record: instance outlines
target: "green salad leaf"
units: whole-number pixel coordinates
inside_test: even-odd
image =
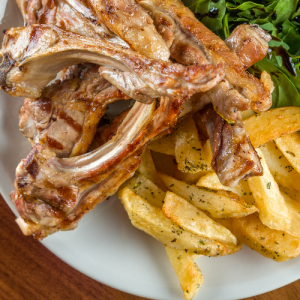
[[[252,67],[247,70],[255,76],[260,77],[261,72],[265,70],[271,75],[275,88],[272,95],[273,101],[273,107],[294,106],[300,106],[300,0],[255,0],[251,1],[237,0],[182,0],[195,14],[198,19],[211,30],[223,39],[228,37],[235,27],[243,23],[247,23],[258,24],[262,28],[272,35],[273,39],[269,42],[270,52],[265,58],[257,63]]]

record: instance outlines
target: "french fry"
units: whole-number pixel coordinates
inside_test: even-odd
[[[183,172],[190,173],[197,173],[201,171],[207,171],[210,167],[210,163],[208,163],[203,155],[203,148],[200,140],[198,135],[198,131],[194,121],[191,117],[185,119],[177,125],[176,137],[175,142],[175,157],[178,164],[178,169]]]
[[[148,149],[146,149],[142,156],[142,162],[140,165],[138,169],[138,173],[142,175],[151,181],[160,188],[160,189],[165,190],[165,187],[160,178],[158,175],[154,162],[152,158],[151,151]]]
[[[175,146],[176,132],[176,128],[171,134],[164,136],[149,143],[148,148],[149,149],[156,152],[163,153],[169,155],[175,156]]]
[[[257,252],[266,257],[272,259],[276,261],[285,261],[295,257],[300,254],[300,239],[282,231],[275,230],[267,227],[261,222],[257,214],[253,214],[247,216],[243,218],[236,219],[232,219],[232,225],[230,229],[237,239]]]
[[[300,136],[298,132],[294,132],[294,133],[284,136],[275,140],[276,144],[285,156],[295,170],[299,173],[300,173]],[[296,181],[296,178],[292,179]]]
[[[288,208],[289,212],[291,216],[291,224],[289,229],[287,232],[292,235],[296,237],[300,238],[300,203],[293,200],[287,195],[283,193],[282,194],[285,200],[285,202]]]
[[[130,188],[133,192],[149,202],[152,205],[159,208],[163,208],[162,207],[166,193],[151,181],[142,175],[137,175],[139,176],[135,176],[123,184],[123,186]]]
[[[152,151],[152,156],[156,169],[160,172],[162,172],[167,174],[173,177],[177,169],[175,162],[175,158],[172,156],[157,152]]]
[[[232,254],[240,250],[242,245],[225,244],[202,237],[187,231],[164,216],[161,209],[153,206],[136,194],[129,188],[125,187],[119,191],[118,195],[124,207],[128,214],[133,226],[147,233],[165,245],[175,249],[191,251],[197,254],[211,256],[216,256]]]
[[[198,255],[188,252],[183,251],[185,250],[179,250],[165,246],[165,248],[168,258],[171,263],[174,270],[178,278],[180,285],[182,289],[185,300],[192,300],[202,285],[204,280],[201,272],[194,260]]]
[[[250,189],[248,184],[246,180],[241,180],[236,186],[232,188],[222,185],[219,180],[215,172],[210,172],[200,178],[196,185],[200,187],[202,187],[215,190],[225,190],[230,191],[236,194],[244,199],[248,204],[253,205],[255,204],[255,200]]]
[[[162,209],[163,212],[166,217],[179,225],[186,230],[187,230],[198,235],[225,243],[231,243],[236,245],[237,243],[236,237],[226,228],[218,224],[211,219],[202,211],[197,208],[191,204],[186,200],[171,192],[167,192]]]
[[[300,178],[300,174],[294,170],[290,163],[276,145],[274,141],[272,141],[267,143],[260,147],[270,171],[277,183],[282,186],[299,191],[300,191],[300,184],[299,186]]]
[[[229,191],[215,191],[199,187],[195,185],[185,183],[165,174],[159,173],[163,182],[168,189],[183,198],[189,201],[190,203],[199,208],[210,213],[213,217],[217,218],[240,217],[256,212],[258,210],[255,206],[249,205],[239,196]]]
[[[269,141],[274,140],[284,135],[300,130],[300,107],[292,106],[294,107],[285,107],[273,109],[267,111],[260,114],[257,114],[249,118],[244,121],[245,127],[251,141],[252,145],[256,148],[264,144]]]
[[[291,199],[295,201],[300,202],[300,192],[287,188],[283,186],[279,186],[281,192],[284,194],[288,195]]]
[[[263,224],[264,224],[270,228],[278,230],[286,231],[289,229],[291,222],[291,218],[283,197],[280,192],[278,185],[274,179],[268,167],[261,151],[257,149],[258,154],[261,158],[261,162],[264,172],[263,176],[252,177],[248,179],[248,183],[251,190],[253,194],[255,200],[255,204],[259,210],[259,217]]]

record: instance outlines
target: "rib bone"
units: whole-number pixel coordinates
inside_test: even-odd
[[[100,74],[107,74],[107,67],[112,68],[110,74],[106,79],[114,78],[114,84],[127,95],[143,102],[151,103],[155,97],[168,96],[186,98],[199,91],[205,91],[211,88],[223,78],[222,64],[216,65],[189,66],[185,67],[181,65],[147,58],[129,49],[98,39],[89,38],[61,30],[53,26],[33,25],[29,27],[7,30],[1,52],[4,58],[0,70],[0,82],[2,89],[14,96],[39,97],[44,87],[53,79],[60,70],[68,66],[84,62],[88,62],[108,66],[105,68],[99,70]],[[139,83],[137,91],[132,84],[133,77],[135,82]],[[124,90],[124,86],[130,87],[132,90]],[[116,76],[122,72],[124,76]],[[141,99],[136,95],[142,94]]]

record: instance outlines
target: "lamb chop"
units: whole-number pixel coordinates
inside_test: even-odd
[[[131,50],[106,41],[101,39],[94,39],[61,30],[56,27],[43,25],[32,25],[25,28],[12,29],[6,32],[1,52],[4,58],[0,68],[0,87],[13,96],[23,96],[40,97],[42,90],[56,75],[62,68],[82,62],[90,62],[106,66],[99,69],[100,74],[128,96],[138,101],[150,103],[157,97],[166,96],[186,98],[199,91],[205,91],[211,88],[223,78],[222,64],[217,65],[185,66],[174,63],[151,59],[143,56]]]
[[[224,63],[226,76],[224,80],[203,95],[204,99],[208,97],[213,104],[216,111],[226,120],[233,122],[238,118],[238,110],[244,110],[251,109],[257,112],[267,110],[271,105],[271,91],[268,84],[263,82],[268,75],[264,75],[260,81],[245,71],[244,66],[236,53],[230,50],[223,41],[209,30],[200,22],[196,18],[193,13],[178,0],[138,0],[138,3],[148,11],[154,20],[155,26],[165,39],[166,43],[170,46],[171,57],[182,64],[187,65],[202,63]]]
[[[35,163],[39,158],[37,153],[40,149],[41,145],[37,144],[26,159],[22,161],[17,170],[15,184],[16,190],[11,193],[11,199],[21,216],[16,220],[24,235],[31,235],[40,240],[60,230],[71,230],[77,227],[79,221],[85,214],[95,208],[96,205],[102,202],[115,193],[121,184],[131,177],[139,165],[141,160],[138,152],[129,156],[122,162],[100,182],[80,191],[78,187],[70,185],[57,188],[34,186],[34,175],[39,172]]]
[[[148,10],[154,20],[154,24],[163,37],[170,48],[171,57],[182,64],[189,65],[219,59],[218,54],[222,54],[226,67],[226,78],[211,90],[201,95],[194,95],[190,101],[198,97],[199,106],[212,102],[216,111],[220,114],[229,117],[228,112],[232,112],[230,119],[234,125],[229,125],[222,117],[215,113],[211,106],[205,110],[207,117],[202,119],[206,122],[213,152],[212,166],[223,185],[235,186],[240,180],[248,177],[262,175],[262,169],[259,158],[249,139],[242,122],[240,113],[237,109],[246,109],[250,106],[242,106],[240,101],[246,95],[256,103],[259,99],[247,91],[248,87],[244,84],[257,84],[256,96],[260,97],[259,91],[269,90],[269,101],[272,88],[268,75],[264,73],[262,77],[264,83],[263,90],[259,81],[245,73],[243,69],[250,65],[244,66],[245,53],[250,54],[251,46],[253,55],[248,59],[248,63],[257,61],[267,54],[269,36],[257,26],[250,26],[244,25],[233,32],[226,42],[238,53],[229,50],[222,41],[195,19],[194,15],[178,1],[140,0],[139,3]],[[237,70],[240,76],[240,83],[244,86],[239,85],[234,89],[234,84],[230,80],[237,80]],[[212,39],[209,46],[207,35]],[[251,109],[260,109],[256,104]],[[249,155],[244,155],[244,149]],[[242,57],[241,61],[238,56]]]
[[[153,118],[156,103],[148,105],[137,102],[131,109],[119,127],[115,136],[101,147],[84,156],[72,157],[75,159],[74,168],[78,170],[74,172],[61,172],[49,167],[51,160],[57,156],[47,145],[36,144],[32,149],[27,158],[21,161],[16,171],[15,187],[16,191],[11,194],[11,198],[24,221],[18,221],[26,229],[25,233],[33,234],[38,238],[42,238],[58,230],[74,226],[72,221],[80,219],[82,215],[97,203],[97,196],[108,196],[106,191],[107,181],[120,182],[113,190],[110,186],[109,191],[115,192],[119,185],[132,175],[140,162],[139,156],[143,148],[143,139]],[[91,169],[79,165],[89,159]]]
[[[62,78],[43,90],[43,96],[36,99],[26,99],[20,111],[20,128],[24,136],[28,138],[32,144],[39,143],[45,144],[60,157],[75,156],[86,152],[94,136],[99,121],[106,111],[108,104],[120,99],[127,99],[129,98],[100,76],[97,65],[87,64],[81,64],[65,69]],[[123,46],[129,46],[97,21],[91,8],[86,6],[79,0],[42,1],[38,0],[17,0],[18,4],[23,16],[26,26],[37,24],[57,25],[63,29],[91,37],[105,39]]]
[[[253,176],[258,176],[263,174],[263,170],[257,153],[251,143],[243,124],[242,118],[240,116],[234,124],[229,124],[215,112],[212,105],[210,104],[201,111],[202,119],[206,124],[206,126],[213,148],[212,167],[218,176],[220,182],[224,185],[232,187],[236,185],[241,179],[246,179]]]
[[[167,97],[161,99],[157,107],[156,103],[148,105],[137,102],[132,108],[121,116],[112,127],[108,129],[107,142],[96,143],[97,149],[88,154],[66,159],[56,158],[54,152],[50,151],[48,147],[39,144],[35,145],[26,159],[21,161],[16,172],[15,191],[11,194],[11,198],[21,216],[17,221],[25,235],[34,235],[36,239],[41,239],[59,230],[73,229],[84,214],[94,208],[96,204],[115,192],[120,185],[131,176],[140,163],[139,156],[142,152],[146,143],[161,132],[169,132],[175,123],[183,102],[181,99],[170,101]]]
[[[64,221],[68,212],[67,207],[69,207],[68,203],[72,203],[77,194],[82,199],[82,194],[89,195],[79,202],[84,203],[88,200],[89,205],[80,205],[77,211],[77,216],[83,215],[86,211],[92,207],[92,203],[98,203],[97,198],[104,199],[108,194],[103,195],[103,188],[97,188],[101,184],[96,182],[106,182],[105,176],[109,176],[109,171],[97,180],[94,176],[90,176],[90,182],[92,182],[92,187],[83,188],[80,194],[68,192],[69,191],[74,191],[73,186],[71,189],[65,181],[66,186],[49,188],[49,183],[42,187],[34,181],[27,180],[30,176],[31,169],[37,169],[36,166],[32,168],[32,158],[36,155],[40,157],[42,153],[49,153],[49,145],[37,145],[33,148],[27,159],[20,164],[17,170],[16,191],[12,193],[11,197],[21,215],[28,223],[24,222],[22,218],[17,221],[25,234],[34,234],[36,238],[42,238],[49,234],[61,229],[65,228],[58,216],[51,224],[45,225],[45,221],[49,219],[52,211],[55,211],[51,205],[55,207],[59,204],[64,211]],[[150,138],[156,134],[154,130],[166,130],[175,123],[178,114],[182,103],[180,99],[173,99],[171,103],[167,98],[161,99],[161,106],[157,109],[158,115],[153,119],[155,124],[151,124],[151,129],[148,138]],[[128,178],[122,172],[118,170],[114,172],[114,177],[121,173],[122,180],[114,181],[116,185],[112,193],[116,190],[119,185]],[[73,80],[81,76],[74,76],[75,72],[73,71],[65,73],[63,84],[67,80]],[[122,169],[122,163],[109,164],[114,167],[119,165]],[[55,93],[55,89],[56,85],[50,88],[50,92]],[[77,222],[69,219],[68,223],[77,224]],[[48,211],[50,214],[43,215],[42,211]],[[66,84],[66,91],[72,95],[72,91],[70,92]],[[135,169],[138,165],[138,162],[132,164]],[[68,224],[68,229],[75,225]],[[147,143],[147,138],[145,138],[143,143]],[[59,224],[54,229],[53,224]],[[56,153],[50,152],[52,157]],[[52,173],[51,179],[55,178]],[[57,95],[61,92],[57,90]],[[89,197],[92,192],[93,197]],[[43,91],[46,93],[48,88]],[[30,206],[31,210],[26,208]],[[47,206],[49,209],[43,209]],[[44,159],[48,156],[45,154]],[[36,200],[40,203],[37,205]],[[88,187],[91,183],[87,183]],[[15,199],[23,199],[18,201]],[[46,167],[42,170],[48,169]],[[34,222],[39,224],[32,224]]]
[[[232,187],[237,184],[240,180],[249,178],[249,177],[262,175],[263,171],[259,158],[254,148],[251,143],[242,121],[241,114],[238,114],[238,118],[233,125],[228,123],[220,116],[216,113],[210,104],[201,111],[202,119],[205,123],[211,143],[213,151],[212,166],[223,185],[227,185]],[[231,35],[225,41],[232,51],[236,52],[242,63],[245,69],[265,57],[268,51],[268,46],[267,42],[271,38],[259,26],[242,24],[234,29]],[[264,83],[270,85],[269,89],[273,91],[273,83],[269,82],[269,78],[265,78]],[[261,77],[265,76],[264,72]]]

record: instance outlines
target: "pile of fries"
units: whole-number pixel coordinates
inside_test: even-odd
[[[250,178],[239,182],[234,188],[229,188],[221,184],[210,165],[212,154],[209,141],[203,125],[197,113],[180,120],[172,134],[153,141],[143,155],[143,161],[136,174],[119,189],[118,195],[124,206],[133,225],[152,236],[164,244],[169,259],[178,277],[185,299],[192,299],[203,283],[203,277],[200,270],[194,261],[198,256],[203,255],[212,257],[233,254],[241,249],[242,243],[266,257],[279,262],[294,258],[300,254],[300,164],[300,123],[300,107],[288,107],[270,110],[259,115],[253,115],[243,121],[252,143],[257,150],[264,170],[263,176]]]

